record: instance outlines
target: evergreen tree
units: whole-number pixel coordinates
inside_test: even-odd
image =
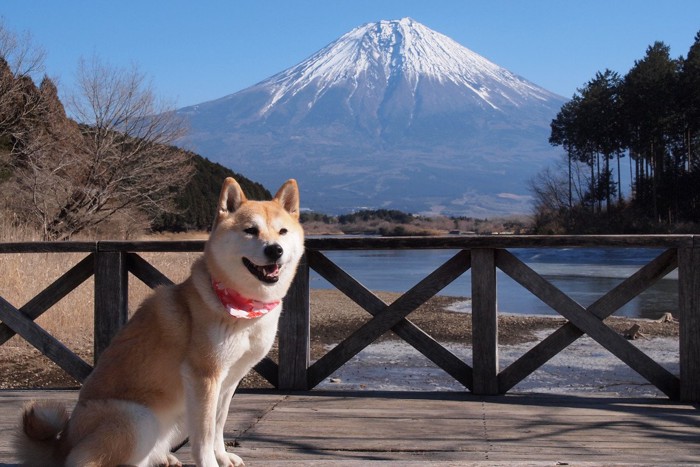
[[[595,186],[597,187],[595,199],[600,203],[604,197],[606,201],[606,207],[610,208],[612,204],[612,197],[619,188],[619,158],[622,154],[621,125],[619,117],[619,94],[621,79],[617,73],[606,69],[603,73],[598,72],[594,79],[590,81],[582,91],[583,103],[587,126],[584,130],[588,146],[594,150],[598,169]],[[618,161],[618,183],[613,182],[610,162],[616,156]],[[602,157],[604,167],[600,170],[600,157]]]
[[[678,75],[678,61],[670,59],[670,48],[662,42],[656,42],[647,49],[645,57],[641,60],[637,61],[625,77],[621,92],[624,113],[623,117],[627,127],[625,134],[628,147],[637,157],[638,167],[636,171],[636,197],[641,206],[651,206],[651,214],[655,219],[659,219],[660,213],[669,209],[667,194],[662,186],[667,174],[675,173],[675,166],[670,159],[669,149],[671,142],[676,114],[675,97]]]
[[[679,88],[677,96],[678,107],[682,115],[683,145],[683,151],[685,155],[686,171],[682,184],[686,195],[681,207],[689,221],[700,222],[700,32],[698,32],[689,50],[686,58],[682,60],[679,81]]]
[[[686,58],[682,61],[679,79],[679,97],[678,101],[684,117],[688,166],[700,169],[700,147],[698,147],[698,139],[700,139],[700,91],[700,48],[700,31],[695,37],[695,41],[689,50]]]
[[[213,221],[214,211],[219,197],[219,193],[223,180],[227,177],[234,177],[242,188],[248,199],[257,200],[265,200],[273,198],[271,193],[261,185],[217,163],[212,162],[198,155],[191,153],[192,160],[194,164],[194,174],[188,184],[183,188],[175,199],[176,208],[174,213],[163,213],[153,222],[152,229],[159,231],[209,230]]]
[[[554,220],[560,225],[576,226],[577,232],[584,231],[579,221],[596,223],[596,211],[600,212],[604,200],[608,212],[626,210],[630,222],[620,222],[636,230],[648,224],[644,220],[671,225],[678,222],[700,221],[700,116],[700,32],[685,58],[671,59],[668,46],[659,41],[647,48],[645,56],[636,62],[622,80],[618,74],[608,70],[598,73],[564,105],[551,125],[550,144],[564,147],[568,156],[569,201],[567,210],[547,208],[549,218],[566,215],[568,220]],[[620,159],[627,150],[634,165],[633,188],[629,204],[623,200],[620,188]],[[551,181],[561,184],[555,173],[543,173],[532,182],[536,199],[545,198],[536,208],[536,216],[548,203],[552,189],[543,190],[535,184]],[[585,164],[589,173],[586,192],[576,198],[571,195],[576,186],[573,174],[580,164]],[[587,221],[580,214],[585,207],[595,215]],[[617,159],[617,182],[610,161]],[[617,207],[612,201],[617,192]]]
[[[568,210],[573,209],[573,200],[572,191],[573,181],[572,164],[578,149],[576,127],[575,120],[580,102],[580,96],[574,95],[571,100],[564,104],[551,124],[551,132],[549,140],[550,144],[557,146],[563,146],[566,151],[567,155],[568,187]]]
[[[594,79],[590,81],[568,102],[564,105],[551,125],[550,144],[563,146],[569,157],[569,196],[571,200],[572,180],[572,164],[577,161],[585,163],[590,169],[589,190],[585,197],[593,210],[602,211],[602,202],[605,201],[607,210],[612,206],[612,196],[619,191],[619,158],[623,151],[620,133],[619,108],[619,91],[621,80],[618,74],[609,70],[597,73]],[[610,162],[614,157],[618,157],[618,183],[614,182]]]

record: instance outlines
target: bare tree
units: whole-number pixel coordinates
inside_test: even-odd
[[[4,191],[6,195],[5,205],[15,213],[15,217],[39,229],[44,239],[55,239],[58,232],[52,232],[51,227],[67,200],[76,189],[76,183],[83,178],[84,166],[83,134],[75,122],[67,118],[63,106],[58,98],[56,87],[50,79],[45,78],[38,89],[32,83],[27,94],[36,104],[31,112],[12,127],[13,147],[10,162],[12,174],[10,186],[6,186]]]
[[[32,77],[43,72],[44,67],[45,51],[33,44],[31,36],[27,33],[17,34],[5,26],[4,19],[0,18],[0,135],[7,137],[13,127],[22,119],[27,117],[39,103],[28,94],[33,84]]]
[[[155,94],[137,68],[125,69],[111,67],[94,58],[90,61],[81,61],[78,71],[77,92],[69,99],[69,109],[81,128],[83,135],[81,151],[75,156],[79,161],[77,170],[72,170],[74,187],[46,229],[49,238],[65,238],[103,222],[115,213],[126,210],[146,211],[155,214],[170,209],[172,200],[180,188],[186,184],[192,173],[189,154],[170,145],[185,133],[185,126],[172,109],[156,99]]]
[[[586,187],[591,183],[586,175],[585,164],[581,162],[572,162],[568,157],[559,161],[552,167],[547,167],[527,182],[534,199],[534,209],[535,227],[540,232],[565,233],[570,226],[572,221],[571,215],[586,202]]]
[[[13,158],[13,181],[24,197],[16,199],[24,205],[16,207],[15,211],[23,212],[30,222],[40,227],[45,239],[62,240],[100,225],[118,213],[136,216],[145,213],[153,216],[171,209],[173,199],[189,180],[193,170],[188,153],[170,145],[184,133],[184,126],[173,110],[158,101],[143,75],[136,68],[126,69],[112,68],[93,58],[90,62],[82,61],[79,67],[76,93],[68,100],[71,114],[77,121],[68,118],[53,83],[46,78],[34,92],[41,103],[24,122]]]
[[[27,212],[19,216],[13,208],[14,206],[24,207],[24,197],[17,187],[14,167],[21,143],[28,140],[27,130],[32,126],[32,121],[39,112],[43,104],[39,91],[35,85],[32,76],[42,73],[44,65],[44,51],[33,44],[29,33],[17,34],[6,27],[4,19],[0,18],[0,200],[0,215],[12,220],[12,224],[25,221]]]
[[[18,34],[9,29],[5,25],[4,18],[0,18],[0,54],[7,62],[11,64],[13,71],[17,76],[31,76],[36,73],[42,73],[44,68],[45,52],[43,49],[33,44],[32,36],[27,32]]]

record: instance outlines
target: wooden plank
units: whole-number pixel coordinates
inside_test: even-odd
[[[498,380],[497,376],[499,371],[498,352],[498,331],[495,250],[482,248],[472,250],[472,320],[473,390],[474,394],[493,395],[498,394]]]
[[[691,402],[700,402],[700,268],[700,247],[684,248],[678,250],[679,274],[679,334],[681,400]]]
[[[135,253],[126,253],[126,263],[128,271],[152,289],[162,285],[172,285],[173,281],[139,255]]]
[[[83,242],[65,241],[63,242],[14,242],[0,243],[0,254],[5,253],[57,253],[80,252],[90,253],[96,251],[96,242]]]
[[[264,358],[253,367],[254,372],[255,371],[268,381],[271,384],[276,388],[279,388],[279,365],[266,356],[265,358]]]
[[[284,299],[282,316],[280,317],[278,338],[279,346],[279,389],[304,390],[308,389],[307,382],[307,371],[310,361],[310,316],[309,279],[309,267],[306,255],[304,255],[301,260],[291,287]]]
[[[588,312],[581,306],[512,255],[504,253],[499,259],[499,268],[552,308],[570,321],[576,326],[649,381],[670,398],[675,399],[679,397],[680,384],[678,378],[672,374],[620,335],[605,325],[599,318]]]
[[[319,251],[307,249],[307,253],[310,267],[354,302],[373,316],[385,309],[388,305],[371,291],[344,270],[339,267]]]
[[[329,452],[370,453],[394,460],[419,450],[430,454],[430,459],[434,460],[447,453],[459,453],[462,466],[469,452],[481,453],[480,462],[489,464],[498,453],[509,453],[501,458],[515,465],[522,459],[535,459],[543,463],[559,455],[561,460],[596,461],[608,464],[624,462],[640,466],[650,458],[667,463],[676,459],[697,458],[700,448],[693,446],[689,452],[682,447],[698,439],[700,431],[694,424],[700,415],[691,407],[686,407],[679,419],[678,432],[654,424],[656,401],[650,400],[632,407],[621,399],[581,398],[566,396],[545,397],[522,395],[511,401],[508,397],[471,398],[463,401],[430,399],[405,393],[394,396],[375,396],[367,393],[346,397],[339,393],[331,393],[332,400],[322,394],[308,399],[302,395],[290,396],[237,440],[242,449],[249,448],[260,452],[293,446],[295,450],[304,449],[322,456],[333,465]],[[568,423],[550,424],[550,415],[560,411],[569,411]],[[623,425],[616,423],[621,418],[636,415],[639,421]],[[579,408],[577,400],[597,399],[597,404],[587,402]],[[287,451],[283,456],[287,461],[296,455]],[[633,434],[625,429],[632,425],[638,428]],[[304,430],[297,429],[300,420],[304,421]],[[523,409],[527,413],[517,417]]]
[[[597,300],[587,308],[588,311],[602,320],[610,316],[623,306],[670,273],[678,267],[677,254],[675,249],[669,249],[659,255],[651,261]]]
[[[169,240],[167,241],[102,241],[98,242],[98,251],[125,252],[203,252],[206,240],[191,240],[173,241]]]
[[[93,254],[90,254],[82,260],[48,286],[18,310],[31,320],[35,320],[46,311],[76,288],[86,280],[91,277],[94,271],[94,259]],[[2,345],[15,335],[14,331],[4,323],[0,323],[0,345]]]
[[[405,317],[397,323],[391,330],[468,389],[472,388],[472,368]],[[338,289],[373,316],[384,310],[388,305],[351,276],[336,265],[320,252],[307,250],[312,268]],[[467,251],[459,254],[463,259],[464,273],[470,268],[470,256]],[[319,382],[326,378],[330,373],[321,377]]]
[[[24,339],[58,365],[70,375],[82,383],[92,370],[92,367],[71,351],[60,342],[4,299],[0,296],[0,319]]]
[[[602,320],[611,315],[625,304],[672,271],[677,268],[677,255],[675,249],[668,249],[607,293],[587,308],[589,312]],[[581,330],[571,323],[566,323],[543,340],[510,365],[499,374],[499,393],[505,393],[584,334]],[[501,257],[513,254],[499,250],[497,254],[497,265]]]
[[[309,381],[309,387],[313,387],[375,340],[392,328],[413,311],[465,272],[470,257],[468,251],[461,251],[450,259],[391,304],[378,313],[369,321],[356,330],[353,334],[339,344],[309,367],[308,373]],[[357,294],[352,293],[351,297]]]
[[[95,362],[117,332],[128,321],[128,273],[125,253],[117,251],[99,251],[96,255],[94,285],[95,289],[94,312],[94,354]]]
[[[700,412],[693,405],[672,403],[667,400],[615,398],[586,396],[526,394],[480,397],[466,393],[366,392],[332,392],[318,391],[283,394],[257,391],[241,391],[234,397],[225,429],[225,442],[250,466],[302,467],[315,466],[330,467],[372,465],[448,466],[525,465],[540,466],[560,464],[579,465],[696,465],[700,463]],[[63,400],[70,408],[77,398],[77,391],[1,391],[0,396],[0,459],[7,464],[17,463],[10,445],[19,411],[27,401],[39,399]],[[192,465],[191,447],[187,445],[175,454],[186,465]]]

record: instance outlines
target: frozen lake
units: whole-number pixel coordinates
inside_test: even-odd
[[[662,252],[663,250],[639,248],[558,248],[536,249],[523,248],[508,250],[584,307],[589,305]],[[374,250],[370,251],[330,251],[324,252],[328,257],[371,290],[399,292],[406,291],[454,255],[457,251],[449,250]],[[677,293],[678,289],[677,272],[674,271],[618,311],[615,315],[656,319],[666,312],[676,313],[678,306]],[[498,310],[505,313],[555,315],[554,311],[499,270],[497,275],[498,283]],[[470,297],[471,272],[469,271],[442,290],[441,295]],[[312,270],[310,287],[323,289],[333,287]],[[464,310],[468,311],[469,303],[464,302]]]

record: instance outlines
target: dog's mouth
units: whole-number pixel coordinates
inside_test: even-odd
[[[267,283],[275,283],[279,280],[280,270],[281,270],[280,265],[275,263],[267,265],[259,266],[244,257],[242,259],[243,263],[250,272],[261,281]]]

